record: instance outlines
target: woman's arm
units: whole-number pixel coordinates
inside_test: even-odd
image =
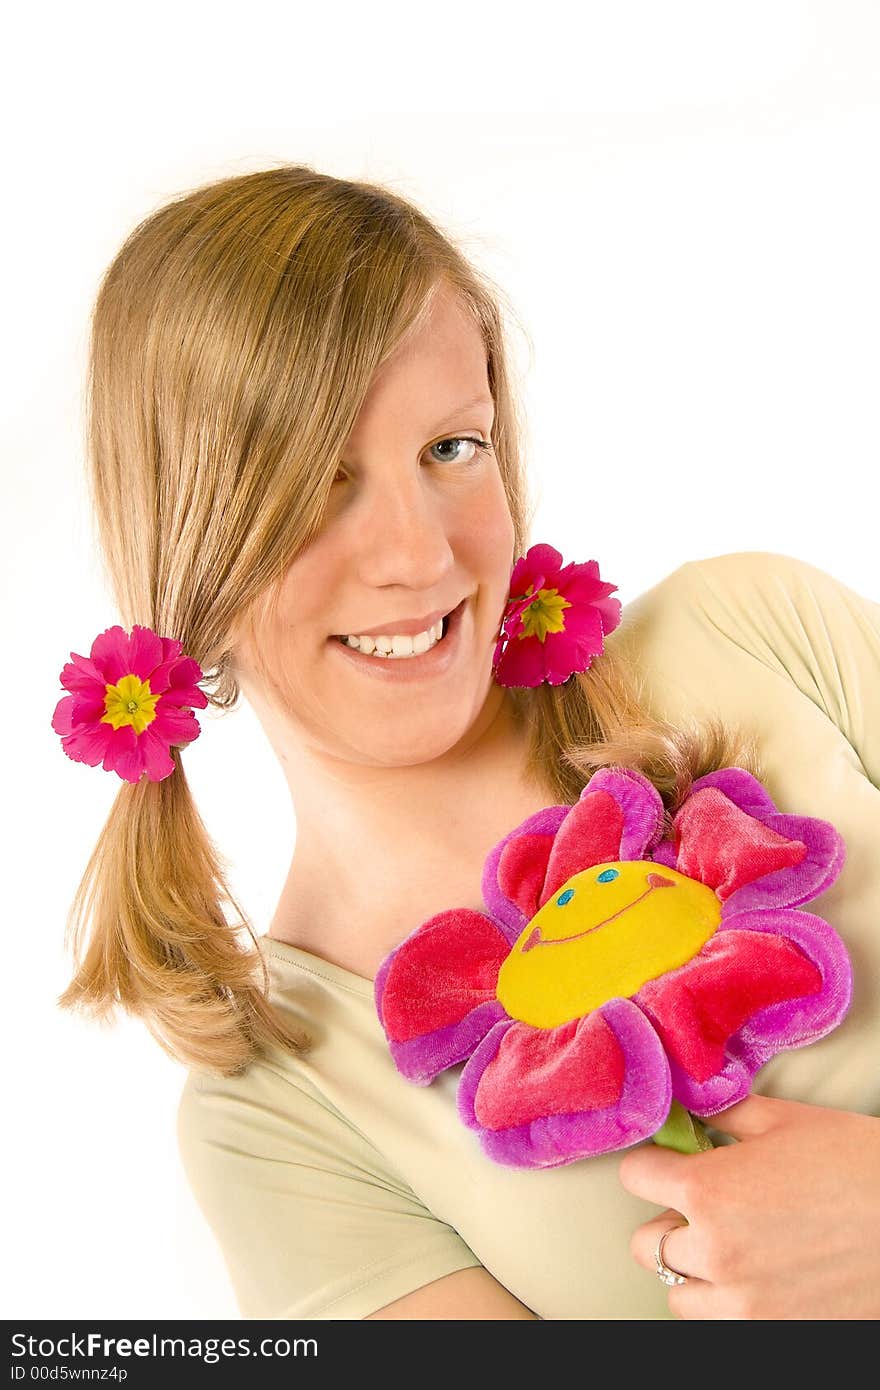
[[[428,1284],[368,1315],[363,1319],[456,1320],[538,1319],[536,1315],[518,1300],[482,1266],[475,1266],[453,1272]]]
[[[707,1122],[735,1140],[703,1155],[682,1155],[647,1144],[625,1155],[618,1170],[625,1189],[667,1209],[635,1231],[630,1248],[637,1262],[653,1272],[656,1243],[665,1230],[689,1221],[665,1240],[664,1260],[690,1277],[669,1290],[670,1311],[683,1318],[870,1319],[880,1314],[880,1123],[877,1117],[878,991],[880,968],[880,606],[807,562],[771,553],[749,552],[689,563],[671,577],[677,603],[660,603],[662,585],[638,602],[659,670],[667,650],[686,654],[687,664],[659,689],[671,716],[697,702],[736,721],[753,716],[771,780],[786,796],[785,810],[826,817],[844,834],[848,854],[842,876],[821,898],[805,906],[827,918],[850,950],[854,975],[853,1008],[839,1029],[818,1043],[771,1059],[755,1084],[822,1101],[816,1105],[756,1093]]]

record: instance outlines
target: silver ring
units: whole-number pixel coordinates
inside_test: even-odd
[[[678,1225],[668,1228],[659,1238],[655,1251],[656,1275],[667,1286],[681,1285],[687,1282],[688,1277],[667,1265],[663,1258],[663,1246],[664,1242],[672,1230],[679,1228],[682,1223]]]

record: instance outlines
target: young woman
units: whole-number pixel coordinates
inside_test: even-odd
[[[869,1317],[877,1315],[880,1145],[880,608],[802,560],[751,552],[689,562],[632,604],[590,667],[561,685],[511,690],[492,681],[492,656],[514,562],[531,543],[520,428],[497,292],[422,213],[392,192],[288,165],[219,181],[160,208],[134,230],[107,271],[95,306],[90,363],[90,469],[102,543],[121,618],[172,636],[209,672],[209,702],[229,709],[243,691],[257,712],[289,785],[297,827],[291,867],[268,932],[258,936],[233,898],[190,793],[179,748],[172,776],[123,785],[74,903],[77,974],[59,1002],[104,1013],[120,1001],[189,1069],[178,1112],[181,1152],[195,1195],[221,1246],[244,1317],[561,1318]],[[455,1113],[456,1067],[418,1088],[396,1072],[373,1002],[379,963],[419,923],[448,906],[482,907],[481,874],[487,851],[525,818],[548,804],[574,803],[596,767],[617,763],[640,769],[655,783],[671,816],[700,774],[734,763],[759,775],[780,809],[832,820],[848,844],[845,871],[815,904],[845,940],[855,965],[856,995],[845,1024],[817,1044],[775,1057],[756,1077],[756,1095],[717,1118],[715,1151],[686,1157],[648,1145],[552,1169],[510,1169],[489,1160]],[[584,554],[601,558],[602,529],[624,525],[633,499],[622,486],[583,516]],[[427,650],[389,659],[341,638],[416,635]],[[687,1279],[671,1288],[654,1276],[654,1246],[667,1230],[664,1259]]]

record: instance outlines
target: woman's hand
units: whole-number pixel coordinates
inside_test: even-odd
[[[630,1193],[669,1209],[635,1230],[630,1247],[635,1260],[655,1276],[655,1249],[663,1231],[672,1230],[663,1247],[664,1263],[689,1277],[686,1283],[669,1287],[669,1311],[682,1319],[876,1319],[880,1313],[880,1118],[754,1094],[705,1122],[741,1142],[691,1156],[646,1143],[623,1156],[619,1171],[623,1185]]]

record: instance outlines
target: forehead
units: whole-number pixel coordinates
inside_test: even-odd
[[[459,297],[446,288],[438,292],[424,321],[408,335],[376,372],[348,440],[348,448],[357,448],[378,428],[414,429],[417,433],[441,427],[447,417],[464,408],[475,411],[474,419],[491,418],[493,407],[489,384],[486,347],[479,327]]]

